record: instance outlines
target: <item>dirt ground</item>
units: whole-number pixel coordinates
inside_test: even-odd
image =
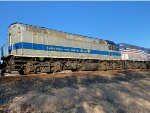
[[[0,113],[60,113],[150,113],[150,71],[143,71],[132,70],[128,71],[96,71],[92,72],[88,71],[82,72],[74,72],[62,73],[50,74],[32,75],[17,77],[0,78]]]

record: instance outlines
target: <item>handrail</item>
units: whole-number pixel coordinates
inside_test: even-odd
[[[9,55],[9,53],[8,48],[9,48],[8,44],[4,44],[1,48],[1,57],[4,57]]]

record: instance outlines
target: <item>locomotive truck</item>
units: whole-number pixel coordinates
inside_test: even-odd
[[[2,55],[1,59],[3,62],[0,67],[2,73],[15,73],[19,74],[40,73],[48,73],[59,72],[63,70],[70,70],[74,71],[81,70],[104,70],[127,69],[135,69],[139,68],[144,69],[148,68],[150,59],[147,58],[143,59],[135,57],[128,58],[124,58],[125,55],[120,51],[118,46],[112,41],[104,40],[97,38],[90,37],[73,34],[69,33],[46,28],[29,25],[20,23],[14,23],[9,26],[8,31],[8,44],[7,44],[1,48]]]

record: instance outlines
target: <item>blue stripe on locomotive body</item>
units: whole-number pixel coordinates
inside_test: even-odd
[[[67,52],[80,53],[95,54],[104,55],[117,56],[121,56],[121,54],[117,52],[104,51],[98,50],[90,50],[90,51],[87,49],[77,48],[69,47],[59,46],[49,45],[41,44],[29,43],[25,42],[21,42],[19,43],[13,44],[13,48],[11,45],[11,47],[9,47],[10,52],[12,49],[14,50],[19,49],[30,49],[37,50],[52,51]]]

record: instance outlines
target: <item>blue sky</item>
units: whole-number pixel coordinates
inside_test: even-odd
[[[0,47],[7,42],[7,30],[8,26],[12,23],[17,22],[28,24],[45,27],[53,29],[72,33],[77,34],[93,37],[103,39],[114,41],[116,43],[126,43],[144,47],[150,48],[150,43],[149,45],[150,39],[150,2],[0,2]]]

